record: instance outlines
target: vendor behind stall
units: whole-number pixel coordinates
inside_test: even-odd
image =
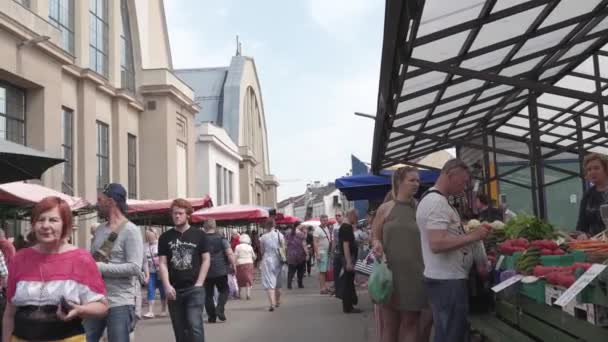
[[[597,234],[606,229],[600,214],[600,206],[608,203],[608,157],[602,154],[596,153],[591,153],[584,158],[583,165],[585,171],[586,179],[593,184],[584,194],[580,203],[579,216],[577,226],[577,231],[582,232],[579,238],[588,238]]]

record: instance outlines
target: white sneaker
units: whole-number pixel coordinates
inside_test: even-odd
[[[149,312],[143,315],[143,317],[147,319],[151,319],[156,317],[155,316],[153,312]]]

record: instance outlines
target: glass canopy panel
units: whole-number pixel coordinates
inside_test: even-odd
[[[562,136],[569,136],[575,133],[575,131],[574,129],[562,126],[555,126],[548,132]]]
[[[541,107],[538,107],[537,110],[538,116],[540,119],[549,120],[550,120],[558,114],[558,112],[557,111]]]
[[[578,0],[561,0],[559,4],[553,10],[543,22],[540,27],[541,28],[557,23],[579,16],[592,11],[600,2],[600,0],[586,0],[582,1]]]
[[[548,69],[541,75],[539,79],[542,80],[552,77],[558,74],[567,67],[569,66],[567,65],[562,65]]]
[[[396,148],[391,148],[387,149],[387,154],[392,154],[390,155],[398,154],[398,153],[406,151],[410,146],[410,144],[405,144],[407,145],[400,146]],[[399,145],[394,145],[397,146]]]
[[[591,30],[588,33],[588,35],[590,35],[596,32],[602,31],[603,30],[608,29],[608,17],[606,18],[605,18]]]
[[[393,122],[393,127],[399,127],[414,122],[423,118],[427,115],[430,110],[425,110],[420,112],[411,114],[397,119]]]
[[[423,9],[420,28],[418,30],[417,36],[422,37],[431,33],[439,31],[473,19],[477,18],[485,1],[473,0],[449,1],[439,0],[427,0]]]
[[[460,112],[458,111],[453,113],[437,116],[438,115],[433,115],[432,119],[428,121],[427,126],[433,126],[439,123],[443,122],[447,120],[451,120],[459,116]]]
[[[460,66],[464,68],[471,69],[479,71],[498,65],[506,56],[512,49],[514,45],[509,45],[509,46],[483,54],[479,56],[464,60],[460,65]]]
[[[559,139],[558,137],[547,135],[541,135],[540,138],[541,141],[549,143],[552,143]]]
[[[573,24],[564,28],[554,31],[545,34],[537,37],[532,38],[528,40],[514,57],[513,59],[515,59],[552,47],[556,45],[567,36],[567,35],[577,24]]]
[[[540,96],[539,96],[537,101],[541,103],[545,103],[550,104],[553,106],[561,108],[567,108],[569,107],[578,101],[577,99],[551,94],[545,93]]]
[[[575,89],[579,91],[588,92],[588,93],[595,92],[595,82],[591,80],[579,77],[571,76],[568,75],[560,79],[556,84],[558,86],[571,89]]]
[[[511,86],[505,85],[501,85],[486,90],[480,97],[480,99],[483,99],[490,96],[497,94],[506,92],[511,90],[514,88]]]
[[[486,82],[476,79],[472,79],[467,81],[457,84],[451,86],[447,88],[442,98],[444,99],[462,93],[475,89],[482,86]]]
[[[471,106],[467,112],[468,113],[472,113],[482,109],[486,109],[490,110],[494,108],[492,107],[504,99],[500,97],[498,98]]]
[[[413,50],[412,54],[412,58],[415,58],[429,61],[438,62],[455,57],[456,57],[461,47],[464,43],[470,31],[468,30],[428,43],[420,46],[416,46]]]
[[[393,131],[394,132],[391,132],[389,136],[389,140],[391,140],[391,141],[396,139],[400,137],[401,137],[405,136],[401,133]]]
[[[524,34],[531,24],[537,17],[544,7],[543,5],[518,14],[507,17],[487,24],[482,27],[471,48],[472,51],[488,46],[497,42],[503,41]]]
[[[594,67],[593,60],[592,58],[588,58],[579,65],[574,69],[574,71],[585,74],[590,75],[594,75]]]
[[[404,96],[436,85],[442,83],[445,79],[447,75],[446,73],[431,71],[416,77],[411,78],[404,81],[403,90],[401,95]]]
[[[522,127],[523,128],[529,128],[529,121],[530,120],[519,117],[514,117],[508,120],[508,122],[509,124]]]
[[[493,13],[521,4],[530,0],[501,0],[497,1],[492,10],[492,14]]]
[[[485,117],[488,113],[489,112],[482,112],[482,113],[466,116],[459,120],[458,124],[462,124],[473,121],[479,120]]]
[[[447,130],[451,125],[451,122],[450,124],[442,125],[438,126],[434,128],[429,129],[425,129],[425,133],[430,134],[435,134],[435,133]]]
[[[583,139],[586,139],[592,137],[596,134],[595,132],[585,131],[582,132]]]
[[[403,101],[398,104],[397,115],[432,103],[435,99],[437,95],[437,91],[421,96],[415,97],[406,101]]]
[[[474,95],[470,95],[465,97],[459,98],[457,100],[453,101],[437,106],[435,110],[436,115],[435,113],[433,116],[440,115],[442,112],[447,111],[466,104],[470,102]]]
[[[501,126],[496,130],[502,133],[508,134],[516,136],[521,137],[529,133],[527,130],[519,129],[505,126]]]
[[[500,73],[501,76],[506,76],[508,77],[517,75],[531,71],[545,56],[540,56],[529,60],[503,69]]]
[[[412,136],[410,135],[405,138],[389,142],[387,146],[389,147],[387,148],[392,148],[399,145],[410,142],[413,140],[414,136]]]
[[[567,53],[566,53],[559,59],[560,61],[577,55],[580,55],[592,45],[597,42],[597,40],[600,38],[596,38],[576,45],[570,48]]]

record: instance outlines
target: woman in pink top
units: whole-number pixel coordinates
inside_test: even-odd
[[[63,200],[57,197],[46,197],[33,208],[31,222],[36,241],[34,246],[20,250],[10,261],[7,294],[7,305],[4,313],[2,338],[3,342],[37,341],[49,341],[84,342],[85,337],[81,319],[92,317],[102,317],[106,315],[108,306],[105,297],[105,287],[95,262],[88,252],[66,243],[72,229],[72,215],[69,205]]]

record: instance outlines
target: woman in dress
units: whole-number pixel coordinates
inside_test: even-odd
[[[608,157],[598,153],[591,153],[584,158],[583,165],[585,172],[586,179],[593,184],[585,193],[582,198],[580,203],[579,216],[577,226],[577,231],[581,232],[579,239],[587,239],[598,234],[606,229],[600,213],[600,206],[608,203]]]
[[[393,199],[381,205],[377,211],[373,224],[373,252],[378,256],[385,254],[389,269],[393,270],[393,296],[390,302],[382,306],[382,342],[410,341],[429,341],[432,322],[428,301],[424,288],[423,273],[424,269],[420,241],[420,232],[415,220],[416,206],[414,196],[417,192],[420,184],[418,171],[411,167],[404,167],[395,171],[393,175]]]
[[[159,274],[158,240],[159,236],[155,228],[149,227],[145,233],[144,254],[146,259],[147,269],[146,279],[147,281],[147,292],[148,312],[142,316],[145,318],[155,318],[154,309],[154,304],[156,296],[156,290],[159,290],[161,302],[161,311],[160,316],[162,317],[166,316],[167,303],[163,285],[160,279]]]
[[[273,311],[280,306],[280,301],[282,282],[282,275],[283,263],[281,259],[280,249],[285,243],[284,236],[275,227],[275,223],[274,219],[269,219],[265,224],[266,233],[260,239],[260,246],[262,257],[262,263],[261,267],[262,275],[262,286],[267,290],[270,306],[269,311]]]
[[[240,237],[240,244],[235,249],[236,265],[236,275],[238,287],[239,298],[243,299],[241,291],[244,287],[246,291],[246,299],[250,301],[250,292],[253,285],[254,275],[254,263],[256,259],[256,255],[251,245],[251,238],[246,234],[242,234]]]
[[[7,293],[7,304],[3,321],[3,342],[46,341],[85,342],[85,335],[82,323],[83,318],[104,317],[107,313],[108,307],[105,297],[105,286],[97,266],[90,253],[67,243],[72,229],[72,218],[70,206],[63,200],[57,197],[46,197],[33,208],[31,222],[35,238],[35,246],[20,250],[10,263]]]

